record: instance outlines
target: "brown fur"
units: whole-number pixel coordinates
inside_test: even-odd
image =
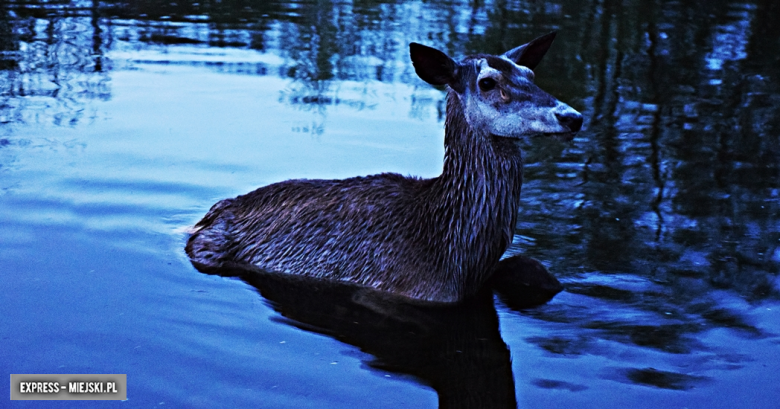
[[[467,58],[459,65],[439,51],[412,43],[411,50],[416,69],[421,78],[433,83],[447,81],[451,88],[448,94],[445,130],[445,155],[442,175],[432,179],[412,178],[390,173],[339,180],[290,180],[263,187],[245,195],[218,202],[196,226],[185,249],[198,269],[240,268],[257,269],[356,283],[413,299],[437,302],[457,302],[477,292],[489,278],[512,239],[522,184],[522,156],[512,137],[499,137],[484,129],[473,129],[466,117],[479,119],[482,111],[468,111],[470,102],[495,97],[499,89],[479,91],[475,88],[479,67],[477,59]],[[518,129],[524,129],[524,109],[537,115],[534,125],[543,132],[566,132],[579,130],[561,125],[561,114],[552,114],[555,109],[571,117],[580,115],[565,105],[545,107],[518,97],[490,114],[518,118]],[[534,92],[534,98],[545,102],[551,97],[527,81],[525,72],[507,62],[506,81],[499,78],[501,92]],[[545,35],[541,47],[530,43],[532,49],[549,47],[550,37]],[[518,76],[523,88],[512,88],[511,76]],[[553,118],[549,124],[542,123],[547,118]]]
[[[446,150],[443,175],[432,179],[407,178],[397,174],[384,174],[340,180],[292,180],[269,185],[242,196],[218,202],[196,226],[185,248],[191,259],[204,267],[218,267],[245,264],[274,271],[353,282],[416,299],[445,302],[459,301],[478,290],[511,242],[522,182],[521,154],[512,141],[496,137],[478,137],[465,126],[457,96],[451,94],[449,98],[445,140]]]

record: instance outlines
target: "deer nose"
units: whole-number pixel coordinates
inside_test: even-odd
[[[566,112],[561,114],[557,113],[555,115],[561,125],[565,126],[572,132],[576,132],[580,130],[582,125],[583,119],[581,114],[574,112]]]

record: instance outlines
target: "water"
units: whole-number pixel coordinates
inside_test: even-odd
[[[7,2],[0,5],[0,271],[3,287],[0,309],[0,367],[4,373],[127,373],[131,407],[436,407],[438,403],[482,401],[481,406],[558,407],[776,407],[780,361],[780,126],[777,57],[780,53],[780,10],[772,1],[749,2],[638,1],[480,2],[215,2],[155,4],[143,2]],[[186,230],[216,201],[288,178],[338,178],[389,171],[431,177],[441,171],[444,94],[415,78],[405,44],[416,40],[458,55],[475,52],[500,52],[555,29],[559,38],[536,73],[540,86],[583,112],[586,128],[569,144],[540,140],[526,141],[526,180],[513,252],[542,259],[568,288],[543,307],[516,311],[499,299],[479,299],[461,308],[436,310],[384,304],[342,288],[207,276],[194,271],[183,252]],[[64,403],[16,402],[14,406],[71,406]]]

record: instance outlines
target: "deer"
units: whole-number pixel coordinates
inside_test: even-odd
[[[534,85],[534,71],[555,39],[555,31],[498,55],[472,54],[456,61],[440,50],[412,42],[409,51],[414,70],[425,83],[446,88],[445,151],[441,176],[428,179],[389,173],[335,180],[296,179],[270,184],[246,194],[217,202],[193,228],[185,249],[194,267],[205,272],[228,268],[277,273],[344,282],[420,302],[450,304],[464,301],[485,286],[514,237],[523,179],[523,162],[519,139],[534,136],[543,136],[568,141],[580,130],[583,121],[581,113]]]

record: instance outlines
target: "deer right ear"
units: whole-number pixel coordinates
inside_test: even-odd
[[[444,53],[436,49],[412,42],[410,45],[410,55],[417,75],[423,80],[433,85],[447,85],[454,86],[457,80],[458,64]]]
[[[534,70],[540,62],[550,47],[556,35],[556,32],[553,32],[537,38],[528,43],[515,48],[505,53],[504,56],[513,61],[517,64],[528,68]]]

